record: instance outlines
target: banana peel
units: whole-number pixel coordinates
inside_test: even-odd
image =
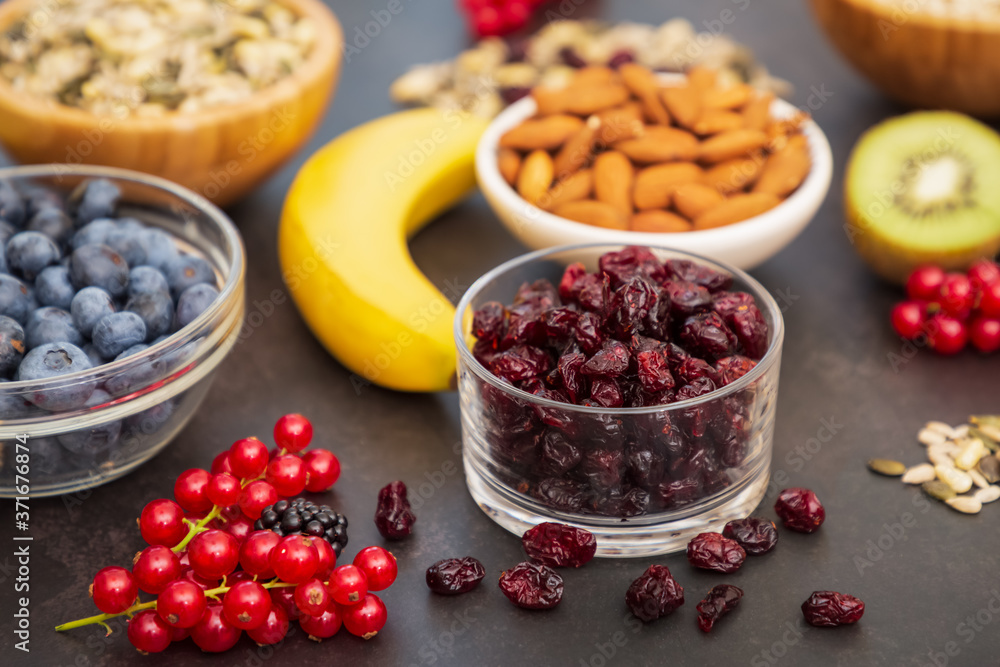
[[[406,241],[442,212],[461,200],[475,187],[474,158],[476,145],[488,121],[464,112],[419,109],[399,112],[368,122],[338,137],[314,154],[299,171],[286,197],[279,229],[278,248],[283,275],[293,300],[313,333],[330,353],[352,372],[355,386],[371,383],[397,390],[421,392],[449,390],[457,365],[452,327],[455,311],[449,300],[418,270],[409,251]]]

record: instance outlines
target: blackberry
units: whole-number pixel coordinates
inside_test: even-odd
[[[348,525],[347,517],[334,511],[329,505],[317,505],[301,497],[293,500],[281,500],[264,508],[259,519],[254,524],[254,530],[270,530],[281,536],[300,534],[321,537],[329,543],[338,557],[348,543],[347,529]]]

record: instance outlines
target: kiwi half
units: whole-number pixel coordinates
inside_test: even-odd
[[[914,112],[882,122],[867,131],[855,146],[849,159],[845,181],[846,233],[856,249],[879,275],[901,284],[918,264],[933,263],[947,269],[964,269],[976,259],[995,256],[1000,249],[1000,135],[987,126],[957,112]]]

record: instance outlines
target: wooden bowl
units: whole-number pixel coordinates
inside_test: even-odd
[[[812,0],[813,9],[828,37],[847,60],[886,94],[899,102],[915,107],[951,109],[982,117],[1000,116],[1000,19],[993,17],[951,18],[925,13],[916,0],[895,5],[877,0]]]
[[[126,168],[153,174],[184,185],[221,206],[237,200],[277,169],[307,141],[320,122],[338,80],[342,55],[343,33],[334,15],[318,0],[280,0],[293,13],[311,18],[317,25],[317,40],[307,60],[294,73],[239,103],[190,113],[173,112],[157,118],[98,116],[83,110],[28,96],[12,89],[8,82],[0,78],[0,143],[15,160],[25,163],[93,164]],[[35,4],[37,0],[10,0],[0,3],[0,30],[5,30]]]

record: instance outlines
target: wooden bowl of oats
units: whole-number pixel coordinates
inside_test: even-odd
[[[15,160],[24,163],[94,164],[133,169],[176,181],[222,206],[238,200],[290,158],[311,136],[324,114],[339,77],[344,36],[336,17],[318,0],[63,0],[59,4],[38,0],[8,0],[0,4],[0,143]]]

